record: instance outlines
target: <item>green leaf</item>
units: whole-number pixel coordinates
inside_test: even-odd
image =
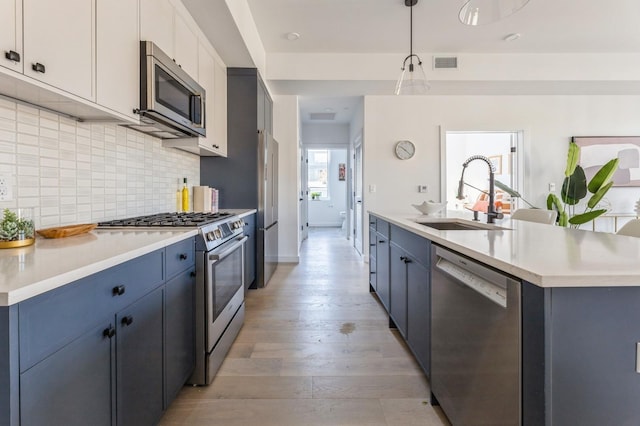
[[[591,196],[587,204],[589,208],[593,209],[600,201],[603,197],[613,185],[614,181],[610,181],[599,189],[595,194]]]
[[[605,209],[601,209],[597,210],[593,210],[585,213],[579,214],[574,216],[569,219],[569,223],[573,225],[580,225],[588,222],[598,217],[603,214],[608,210]]]
[[[551,193],[550,193],[547,198],[547,210],[551,210],[555,208],[559,212],[563,210],[562,207],[560,199],[555,194]]]
[[[569,146],[568,153],[567,162],[565,172],[565,177],[569,177],[574,174],[574,172],[578,163],[578,159],[580,154],[580,147],[576,143],[572,141]]]
[[[594,194],[598,192],[602,186],[606,184],[612,177],[618,167],[619,160],[620,159],[616,158],[611,160],[601,167],[588,184],[588,191]]]
[[[575,168],[574,173],[570,176],[565,178],[563,184],[561,192],[561,197],[564,203],[570,205],[574,205],[576,204],[587,195],[587,185],[585,173],[581,166],[577,165]]]
[[[561,211],[559,214],[558,221],[558,225],[563,227],[567,227],[568,225],[568,215],[565,211]]]

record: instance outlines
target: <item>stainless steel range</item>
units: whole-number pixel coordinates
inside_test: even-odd
[[[205,385],[211,382],[239,331],[244,321],[244,245],[247,239],[243,234],[244,221],[229,213],[165,213],[154,215],[98,223],[100,228],[152,228],[163,227],[186,228],[197,228],[199,232],[196,241],[196,366],[189,383],[196,385]]]

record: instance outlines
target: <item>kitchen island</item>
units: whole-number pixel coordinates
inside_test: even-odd
[[[34,246],[0,251],[0,425],[81,424],[101,425],[152,424],[156,422],[192,372],[195,360],[193,332],[195,271],[195,230],[148,230],[97,230],[87,234],[55,240],[37,238]]]
[[[437,387],[446,361],[458,362],[465,351],[471,351],[484,366],[491,365],[488,355],[498,346],[512,350],[519,366],[515,371],[516,399],[521,405],[514,409],[520,422],[504,420],[504,424],[541,425],[565,425],[640,424],[640,375],[637,364],[640,330],[640,239],[519,221],[503,221],[492,229],[456,230],[438,230],[415,221],[448,221],[448,218],[379,212],[370,212],[370,285],[389,313],[391,321],[399,330],[432,382],[434,403],[452,396]],[[453,338],[448,342],[439,328],[443,323],[459,324],[464,318],[455,316],[457,306],[452,298],[444,308],[438,266],[451,266],[439,256],[446,251],[507,277],[518,284],[519,292],[517,301],[516,338],[509,340],[492,341],[503,329],[471,328],[467,340],[486,333],[483,345],[470,345],[462,339],[458,351],[451,351]],[[492,385],[471,369],[457,371],[458,389],[485,388],[485,395],[469,394],[471,399],[485,397]],[[463,412],[471,407],[485,406],[485,410],[509,409],[486,401],[475,401],[448,413],[444,402],[442,407],[452,420],[473,417],[481,424],[483,412]],[[493,387],[500,389],[505,383],[498,381]],[[493,319],[503,321],[505,316],[496,315]],[[443,348],[449,348],[450,352],[443,356]],[[495,358],[493,364],[501,363],[503,359]],[[484,319],[476,316],[475,323]]]

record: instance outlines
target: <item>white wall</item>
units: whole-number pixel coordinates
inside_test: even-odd
[[[584,135],[640,135],[640,121],[637,114],[640,109],[640,96],[433,96],[415,97],[369,96],[365,98],[364,136],[365,150],[364,204],[366,210],[378,210],[414,214],[410,205],[426,198],[440,199],[440,125],[446,130],[522,130],[524,134],[524,185],[520,191],[526,199],[537,205],[545,205],[548,183],[554,182],[558,192],[561,186],[566,160],[567,147],[571,136]],[[640,188],[613,188],[608,195],[613,211],[632,211],[634,203],[640,198]],[[393,153],[393,144],[400,139],[411,139],[416,145],[416,156],[406,161],[397,160]],[[428,184],[430,193],[422,194],[417,192],[417,184]],[[374,194],[367,191],[370,184],[376,184],[377,190]]]
[[[79,123],[61,116],[0,99],[0,174],[8,177],[12,185],[13,201],[0,202],[0,208],[27,207],[34,208],[34,217],[37,228],[99,221],[176,210],[176,191],[181,186],[182,178],[187,176],[189,187],[199,184],[200,157],[172,148],[163,148],[161,140],[138,132],[111,124]]]
[[[340,149],[330,149],[330,160],[328,170],[328,178],[327,182],[330,200],[309,200],[308,220],[309,226],[322,227],[332,227],[341,226],[343,219],[339,213],[346,210],[347,180],[340,181],[338,178],[338,169],[340,163],[347,164],[347,148]]]
[[[349,124],[328,124],[304,123],[302,126],[302,143],[306,148],[319,147],[323,148],[333,145],[342,145],[347,146],[349,143]]]
[[[299,184],[300,180],[299,171],[298,144],[298,100],[296,96],[275,96],[274,101],[274,108],[273,112],[274,122],[274,138],[279,142],[278,195],[279,230],[278,234],[279,242],[278,258],[279,262],[291,262],[295,263],[299,261],[299,246],[298,242],[299,222]]]

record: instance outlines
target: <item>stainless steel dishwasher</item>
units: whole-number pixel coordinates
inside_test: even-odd
[[[436,245],[432,253],[433,268],[431,286],[432,315],[431,344],[431,389],[433,395],[454,426],[478,425],[521,425],[521,283],[480,263]]]

